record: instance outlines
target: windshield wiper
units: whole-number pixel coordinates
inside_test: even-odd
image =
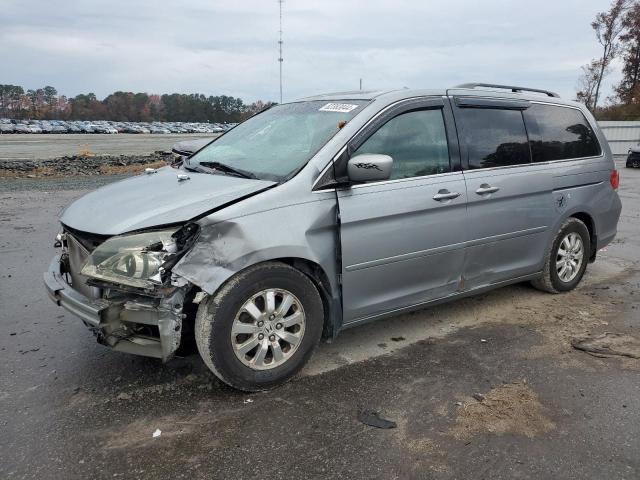
[[[199,162],[199,165],[229,174],[244,178],[253,179],[258,178],[253,174],[244,170],[240,170],[218,162]]]

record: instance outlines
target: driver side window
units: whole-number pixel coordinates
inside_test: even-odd
[[[443,114],[441,109],[431,109],[413,111],[401,114],[393,118],[383,125],[374,133],[353,153],[352,157],[361,154],[382,154],[391,156],[393,161],[390,179],[400,179],[450,172],[449,153]]]

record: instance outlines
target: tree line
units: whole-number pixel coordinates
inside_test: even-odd
[[[608,11],[598,13],[591,25],[593,29],[600,48],[600,55],[582,68],[577,95],[577,99],[586,105],[599,120],[640,120],[640,0],[613,0]],[[604,98],[602,89],[604,80],[611,72],[613,64],[617,59],[622,63],[622,79],[614,88],[613,95]]]
[[[126,121],[138,122],[167,121],[230,123],[239,122],[275,103],[258,101],[246,105],[242,99],[224,95],[216,96],[207,96],[203,94],[154,94],[117,91],[100,100],[94,93],[80,94],[72,98],[58,94],[57,89],[51,86],[28,90],[16,85],[0,84],[0,117],[19,119],[101,120]]]

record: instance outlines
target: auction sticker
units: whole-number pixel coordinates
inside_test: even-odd
[[[331,112],[340,113],[348,113],[359,107],[359,105],[348,104],[342,103],[328,103],[319,109],[319,111]]]

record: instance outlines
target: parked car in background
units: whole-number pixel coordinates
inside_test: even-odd
[[[87,133],[113,134],[118,133],[141,134],[172,134],[199,133],[203,134],[216,133],[222,133],[230,129],[235,124],[206,123],[194,122],[122,122],[101,120],[89,121],[71,120],[67,121],[59,120],[31,120],[1,119],[0,124],[9,124],[14,125],[23,124],[28,126],[27,132],[22,128],[5,133]]]
[[[628,155],[626,161],[626,168],[640,168],[640,144],[629,149]]]
[[[152,126],[150,129],[150,133],[153,134],[167,134],[172,133],[168,129],[157,126]]]
[[[66,133],[68,132],[68,128],[64,126],[60,125],[54,125],[51,129],[51,133],[58,133],[58,134],[62,133]]]
[[[31,131],[28,125],[19,123],[15,125],[14,130],[15,133],[20,133],[24,134],[27,133],[31,133]]]

